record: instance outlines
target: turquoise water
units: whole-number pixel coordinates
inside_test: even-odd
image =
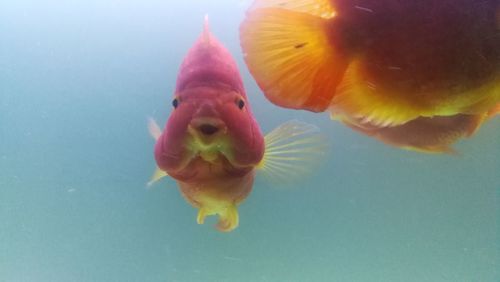
[[[249,3],[245,1],[186,1],[5,1],[0,6],[0,281],[500,281],[499,258],[500,118],[489,122],[472,138],[458,143],[459,156],[426,155],[391,148],[329,120],[328,115],[279,109],[265,99],[244,65],[238,39],[238,27]],[[238,62],[255,116],[265,133],[293,118],[316,124],[329,137],[332,147],[330,157],[312,176],[300,183],[279,188],[259,177],[250,198],[240,207],[240,227],[230,234],[220,233],[213,228],[213,219],[202,225],[196,225],[196,211],[185,202],[172,179],[163,180],[149,190],[145,185],[154,169],[153,142],[146,129],[147,116],[152,116],[163,124],[168,116],[178,67],[187,50],[200,34],[204,13],[209,13],[212,31],[231,52]]]

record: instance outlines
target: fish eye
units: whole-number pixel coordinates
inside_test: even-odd
[[[174,98],[172,102],[172,106],[175,108],[177,108],[179,103],[178,99],[176,98]]]
[[[244,108],[245,104],[246,103],[242,100],[244,99],[239,99],[237,103],[237,105],[240,110]]]

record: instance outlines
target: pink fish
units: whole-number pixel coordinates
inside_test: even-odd
[[[168,175],[177,181],[180,191],[189,203],[199,209],[197,221],[201,225],[207,215],[219,215],[218,229],[222,231],[230,231],[237,227],[239,222],[237,207],[251,192],[257,168],[266,171],[274,178],[285,178],[298,175],[309,167],[325,149],[325,144],[314,126],[296,121],[289,122],[264,137],[259,126],[252,113],[237,66],[227,49],[209,32],[207,19],[205,22],[204,31],[189,51],[180,68],[173,101],[173,109],[162,133],[154,121],[150,118],[149,131],[157,140],[154,153],[158,168],[150,183]]]

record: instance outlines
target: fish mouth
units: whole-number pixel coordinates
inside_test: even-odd
[[[209,136],[217,132],[218,132],[219,128],[216,126],[209,124],[202,124],[197,128],[199,132],[200,132],[204,135]]]
[[[223,121],[217,118],[202,117],[200,118],[196,118],[192,120],[188,127],[188,131],[191,137],[190,147],[200,158],[209,163],[216,164],[220,162],[221,158],[224,154],[225,149],[227,146],[227,139],[225,136],[227,132],[227,128]]]
[[[227,129],[225,123],[221,120],[217,118],[205,117],[199,117],[192,120],[189,126],[189,131],[191,134],[205,143],[207,143],[214,140],[216,136],[226,133]]]

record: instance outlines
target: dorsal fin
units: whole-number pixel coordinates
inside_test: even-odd
[[[230,86],[240,94],[244,96],[245,92],[241,78],[235,61],[228,50],[219,41],[212,33],[209,28],[208,20],[208,16],[205,16],[204,27],[197,39],[186,55],[181,65],[177,79],[175,92],[180,94],[190,82],[210,79]]]
[[[205,14],[204,20],[203,33],[203,39],[205,43],[210,43],[210,34],[209,25],[208,14]]]

